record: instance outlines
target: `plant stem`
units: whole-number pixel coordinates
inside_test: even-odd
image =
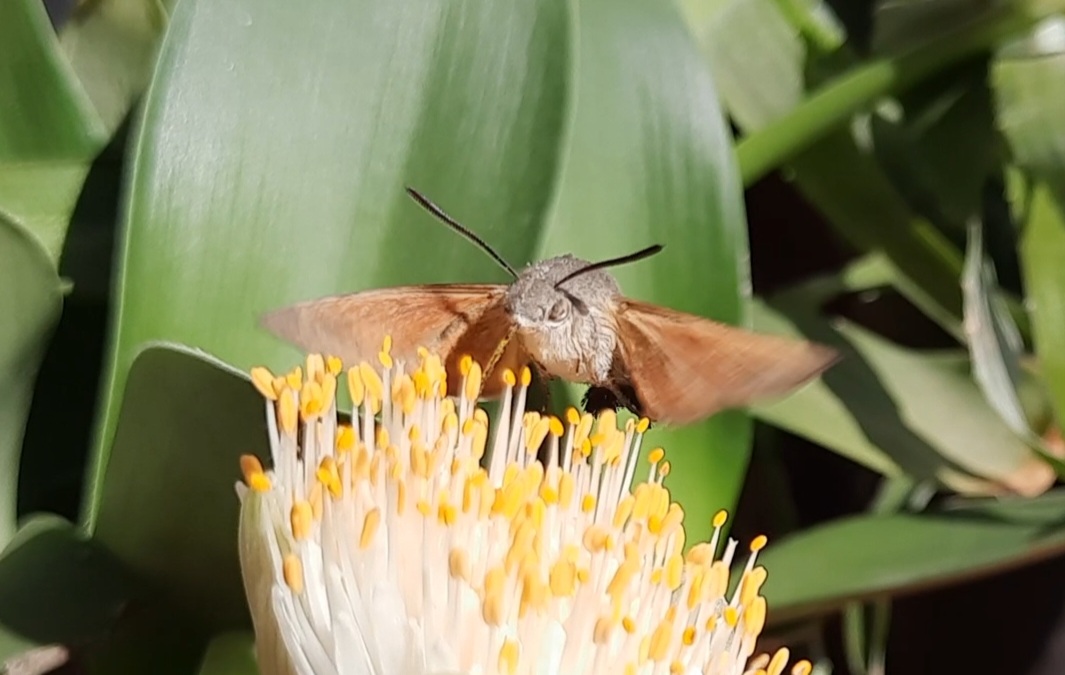
[[[878,58],[843,75],[806,99],[789,114],[740,141],[736,147],[744,186],[749,186],[769,172],[824,136],[880,97],[906,89],[932,74],[963,59],[988,50],[1004,39],[1032,26],[1046,15],[1014,10],[1006,12],[997,11],[940,37],[930,44],[899,56]]]

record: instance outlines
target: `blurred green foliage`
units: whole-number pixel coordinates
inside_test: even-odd
[[[674,464],[669,486],[688,513],[688,540],[705,537],[713,511],[735,508],[747,482],[755,422],[802,437],[880,476],[882,494],[846,517],[800,528],[787,495],[766,498],[782,528],[765,554],[770,622],[807,622],[843,610],[851,671],[881,666],[891,598],[1065,552],[1065,498],[1056,483],[1064,465],[1065,341],[1065,2],[908,1],[846,7],[810,0],[543,0],[523,3],[234,0],[94,0],[49,13],[40,0],[8,0],[0,9],[0,397],[0,662],[34,645],[63,643],[93,672],[133,672],[152,664],[173,672],[254,673],[235,543],[239,454],[263,448],[261,403],[242,372],[257,364],[286,369],[300,354],[259,330],[255,318],[265,310],[315,296],[401,283],[504,280],[488,259],[409,203],[402,187],[414,184],[517,264],[566,251],[595,260],[663,242],[664,254],[616,272],[626,294],[768,332],[804,336],[838,346],[847,358],[817,382],[783,401],[719,415],[691,428],[653,430],[646,448],[664,445]],[[801,231],[815,245],[844,247],[849,258],[753,298],[745,192],[770,173],[783,178],[829,224],[831,243]],[[890,313],[878,323],[843,307],[897,292],[943,333],[934,349],[900,340]],[[161,628],[165,618],[185,626],[179,637]]]

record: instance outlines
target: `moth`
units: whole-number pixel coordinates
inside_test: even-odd
[[[706,318],[626,297],[607,268],[640,260],[663,250],[660,244],[614,259],[592,263],[567,254],[539,261],[518,272],[488,244],[412,187],[406,192],[424,208],[479,247],[514,278],[511,284],[428,284],[376,289],[307,301],[267,313],[261,320],[265,329],[305,350],[336,355],[348,364],[374,360],[386,334],[392,336],[392,357],[415,362],[419,346],[440,354],[448,372],[449,394],[456,394],[461,383],[459,361],[467,354],[484,367],[482,398],[491,399],[502,395],[504,368],[516,373],[526,366],[533,367],[543,380],[558,378],[589,385],[583,404],[587,412],[624,407],[655,422],[680,426],[697,422],[718,412],[786,395],[821,374],[840,358],[834,349],[807,341],[756,333]]]

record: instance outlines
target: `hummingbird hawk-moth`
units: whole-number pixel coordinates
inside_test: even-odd
[[[625,407],[653,422],[682,425],[696,422],[717,412],[788,394],[819,375],[839,359],[836,350],[811,342],[758,333],[624,296],[616,280],[604,269],[650,256],[663,249],[658,244],[629,255],[593,263],[567,254],[543,260],[517,272],[493,248],[414,189],[406,191],[426,209],[481,248],[514,278],[511,284],[430,284],[377,289],[308,301],[267,313],[261,321],[268,330],[305,350],[333,354],[349,364],[374,360],[386,335],[392,336],[392,357],[414,362],[419,346],[439,354],[447,369],[449,394],[456,394],[460,385],[459,360],[468,354],[485,368],[482,398],[495,398],[503,392],[503,368],[516,372],[529,365],[542,376],[590,385],[583,402],[587,411]]]

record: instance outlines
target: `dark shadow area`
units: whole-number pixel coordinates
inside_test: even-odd
[[[125,146],[130,127],[128,119],[93,163],[72,216],[60,260],[59,274],[73,286],[63,301],[62,314],[40,368],[27,423],[20,468],[18,506],[21,515],[41,511],[53,512],[73,521],[78,520],[84,478],[98,409],[98,395],[107,351],[112,279],[115,260],[115,245],[120,219]]]

